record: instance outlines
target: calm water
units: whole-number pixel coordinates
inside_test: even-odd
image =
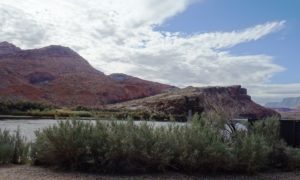
[[[27,138],[27,140],[31,141],[35,139],[35,134],[33,133],[37,130],[40,130],[44,128],[48,127],[55,124],[61,120],[47,119],[49,120],[42,119],[44,120],[39,120],[33,119],[35,120],[30,120],[26,119],[28,120],[1,120],[0,123],[0,129],[6,129],[11,131],[12,132],[18,129],[19,128],[21,132],[21,134]],[[184,125],[185,123],[164,122],[144,121],[135,121],[136,124],[147,122],[147,124],[150,124],[158,127],[162,126],[166,126],[172,124]],[[104,122],[108,122],[110,121],[101,120]],[[126,122],[124,121],[117,121],[120,122]],[[91,122],[96,122],[94,121],[93,121]]]
[[[0,120],[0,129],[6,129],[11,131],[11,132],[15,131],[19,128],[21,132],[22,135],[26,137],[28,141],[31,141],[35,139],[35,134],[34,132],[38,130],[42,130],[42,129],[53,125],[62,120],[46,119],[41,120],[37,119],[31,120],[26,119],[22,120]],[[167,122],[147,121],[135,121],[133,122],[137,124],[146,123],[152,125],[156,127],[167,126],[173,124],[180,125],[184,125],[187,123],[175,122]],[[237,129],[247,129],[244,125],[237,123],[236,126]],[[100,121],[106,123],[111,121],[106,120],[102,120]],[[125,121],[116,121],[122,123],[127,122]],[[85,120],[88,121],[95,122],[95,120]]]

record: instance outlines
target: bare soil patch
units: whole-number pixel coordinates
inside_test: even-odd
[[[229,180],[234,179],[238,180],[239,179],[259,179],[264,180],[269,179],[276,180],[280,179],[291,180],[296,180],[300,179],[300,172],[276,172],[262,173],[255,175],[251,176],[241,175],[214,175],[210,176],[202,175],[190,175],[175,173],[174,172],[170,173],[153,174],[133,175],[107,175],[91,174],[75,172],[63,172],[45,168],[26,165],[19,166],[15,165],[11,165],[9,166],[4,166],[0,167],[0,180],[61,180],[71,180],[75,179],[84,180],[113,180],[117,179],[132,180],[136,180],[145,179],[149,180],[156,179],[167,179],[171,180],[175,179],[186,179],[190,180],[197,179],[227,179]]]

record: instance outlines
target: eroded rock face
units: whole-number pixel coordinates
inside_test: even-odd
[[[47,72],[34,72],[30,74],[27,77],[30,84],[36,85],[40,85],[44,84],[49,83],[55,79],[55,77],[51,74]]]
[[[209,87],[203,88],[189,87],[184,89],[176,90],[154,96],[122,103],[117,104],[108,106],[109,109],[122,110],[136,110],[152,112],[158,113],[171,114],[182,118],[187,117],[189,110],[192,114],[197,113],[202,113],[205,111],[218,111],[224,113],[229,113],[237,118],[260,119],[271,116],[280,116],[277,112],[254,103],[249,95],[247,95],[247,90],[239,86],[232,86],[228,87]]]
[[[110,76],[107,76],[103,73],[95,69],[83,58],[78,54],[69,48],[61,46],[49,46],[44,48],[28,50],[23,50],[7,42],[0,43],[0,97],[31,100],[38,101],[43,101],[60,106],[75,106],[100,107],[106,104],[120,102],[145,97],[163,92],[172,86],[165,85],[130,77],[131,81],[117,82]]]

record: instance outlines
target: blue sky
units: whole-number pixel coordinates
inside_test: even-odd
[[[269,35],[257,41],[243,44],[241,44],[231,49],[231,52],[238,55],[249,54],[267,54],[274,57],[274,62],[286,68],[286,70],[273,76],[270,83],[300,83],[300,0],[207,0],[200,3],[196,3],[188,7],[187,10],[167,20],[163,25],[158,27],[157,30],[176,32],[182,32],[189,34],[205,32],[224,31],[229,31],[246,28],[254,24],[259,24],[270,21],[276,21],[285,20],[286,22],[285,27],[280,32]]]
[[[270,101],[278,101],[286,97],[295,97],[300,96],[299,68],[300,62],[300,11],[300,0],[125,0],[7,0],[0,2],[0,41],[8,41],[24,49],[38,48],[54,44],[66,46],[72,48],[85,58],[97,69],[107,74],[114,73],[124,73],[148,80],[184,87],[189,86],[216,86],[241,85],[247,88],[249,93],[255,101],[263,104]]]

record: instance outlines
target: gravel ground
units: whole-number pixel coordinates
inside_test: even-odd
[[[78,173],[71,173],[55,171],[48,169],[39,167],[35,167],[27,165],[19,166],[12,165],[10,166],[0,167],[0,180],[71,180],[75,179],[84,180],[102,180],[125,179],[131,180],[150,179],[148,180],[155,179],[167,179],[171,180],[176,179],[221,179],[227,179],[229,180],[234,179],[238,180],[242,179],[259,179],[264,180],[271,179],[278,180],[276,179],[293,180],[300,180],[300,172],[268,173],[258,174],[254,176],[236,175],[227,175],[211,176],[191,175],[187,175],[175,173],[171,173],[143,175],[126,176],[120,175],[101,175]]]

